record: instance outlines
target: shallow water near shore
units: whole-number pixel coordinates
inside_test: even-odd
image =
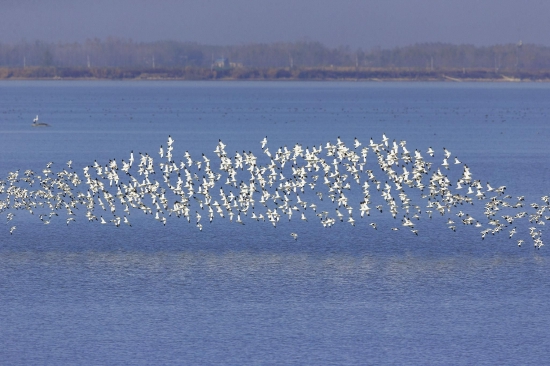
[[[16,212],[17,230],[11,235],[2,213],[0,230],[0,360],[7,364],[389,364],[544,364],[548,358],[550,327],[549,245],[536,250],[530,242],[520,248],[505,234],[481,240],[478,229],[461,226],[453,233],[440,217],[419,222],[419,237],[405,230],[390,231],[396,224],[387,212],[371,216],[380,225],[377,231],[359,219],[355,227],[342,222],[327,230],[316,221],[284,220],[276,227],[251,220],[244,226],[216,219],[201,232],[184,219],[170,219],[165,226],[139,213],[132,214],[133,227],[117,227],[79,221],[67,226],[62,219],[46,226],[27,212]],[[228,152],[250,150],[260,156],[260,142],[267,134],[271,150],[286,145],[318,146],[339,137],[351,146],[355,137],[366,143],[385,134],[391,139],[406,140],[409,150],[433,148],[441,154],[444,146],[470,167],[475,179],[507,186],[507,193],[534,202],[550,192],[549,149],[550,84],[435,83],[213,82],[56,82],[0,81],[0,178],[17,169],[41,170],[50,160],[59,168],[71,159],[76,170],[97,161],[105,164],[111,159],[127,159],[130,151],[155,154],[170,134],[174,139],[174,154],[180,160],[184,152],[210,155],[221,138]],[[36,114],[49,128],[30,127]],[[299,233],[295,242],[289,232]]]

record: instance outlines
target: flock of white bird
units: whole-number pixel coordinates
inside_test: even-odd
[[[432,214],[450,215],[446,223],[454,232],[459,224],[480,228],[481,238],[507,231],[510,239],[516,232],[515,220],[528,219],[529,232],[535,248],[543,247],[541,227],[550,217],[544,214],[550,210],[550,196],[542,196],[540,203],[525,204],[524,198],[505,195],[506,186],[493,187],[473,178],[469,168],[444,148],[440,159],[431,147],[424,153],[418,150],[409,151],[405,141],[391,142],[384,133],[381,141],[362,144],[356,137],[351,148],[339,139],[311,149],[298,144],[291,148],[283,147],[270,151],[265,138],[260,142],[266,163],[261,166],[253,152],[228,154],[221,139],[214,150],[217,158],[211,160],[205,154],[195,159],[186,150],[181,161],[174,160],[173,149],[174,140],[169,136],[165,147],[159,149],[160,162],[155,166],[153,157],[148,154],[130,155],[128,160],[110,160],[105,166],[96,162],[83,168],[83,180],[74,169],[70,160],[63,169],[54,173],[52,161],[40,173],[29,170],[10,172],[5,180],[0,181],[0,213],[5,213],[11,235],[18,228],[11,223],[18,211],[28,211],[46,224],[64,211],[67,225],[76,220],[75,209],[84,207],[86,220],[119,226],[123,224],[131,226],[129,216],[136,210],[152,216],[165,226],[169,218],[184,218],[202,231],[204,221],[212,222],[216,216],[241,225],[247,220],[270,222],[275,228],[282,218],[315,219],[324,227],[330,227],[341,221],[354,226],[363,220],[375,230],[378,225],[372,219],[371,210],[382,212],[387,208],[394,219],[402,216],[401,223],[390,230],[408,229],[413,235],[420,235],[416,223],[421,217],[432,218]],[[478,201],[483,205],[483,216],[478,220],[462,210]],[[377,180],[372,169],[367,169],[367,161],[375,161],[387,179]],[[457,181],[451,181],[447,174],[453,166],[462,171]],[[372,203],[371,193],[375,190],[381,193],[381,204]],[[246,175],[245,179],[237,180],[239,171]],[[361,194],[352,195],[352,189],[361,189]],[[416,199],[425,201],[426,207],[421,207]],[[324,208],[327,204],[335,206],[331,211]],[[291,236],[295,241],[299,235],[293,232]],[[525,205],[533,213],[522,211]],[[524,242],[521,238],[516,245],[521,246]],[[352,203],[353,196],[361,198]]]

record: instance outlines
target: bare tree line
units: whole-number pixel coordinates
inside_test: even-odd
[[[16,43],[0,43],[0,67],[72,67],[163,68],[175,68],[186,67],[211,68],[215,59],[224,58],[230,61],[233,67],[260,68],[329,67],[382,68],[411,68],[429,70],[454,69],[486,69],[494,72],[505,71],[533,71],[550,70],[550,47],[531,44],[509,44],[478,47],[471,45],[458,45],[442,43],[424,43],[390,49],[353,50],[349,47],[330,48],[318,42],[307,42],[233,45],[229,46],[218,46],[176,41],[138,42],[114,38],[103,39],[91,39],[81,43],[57,43],[38,41],[31,42],[23,41]]]

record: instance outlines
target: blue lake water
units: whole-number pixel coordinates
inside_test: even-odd
[[[34,215],[18,210],[13,221],[6,224],[5,213],[0,216],[0,364],[331,364],[346,365],[369,364],[510,364],[541,365],[550,360],[550,267],[549,244],[536,251],[531,243],[526,223],[516,225],[527,243],[520,248],[504,233],[481,240],[478,228],[460,226],[455,233],[444,222],[455,214],[418,221],[419,236],[403,229],[393,233],[391,227],[401,225],[386,212],[373,212],[368,222],[357,219],[356,227],[338,222],[331,228],[323,228],[312,214],[308,222],[283,218],[278,226],[252,220],[240,225],[217,218],[201,231],[184,219],[169,218],[166,226],[139,213],[131,215],[133,227],[88,223],[81,208],[74,223],[67,226],[62,218],[46,226]],[[158,159],[158,149],[172,135],[176,160],[182,160],[185,150],[198,159],[203,152],[210,158],[220,138],[229,152],[253,151],[262,165],[268,163],[259,143],[267,135],[271,152],[284,145],[320,146],[339,137],[351,147],[355,136],[366,145],[371,137],[379,142],[384,132],[391,140],[406,140],[408,150],[434,148],[441,158],[444,146],[470,168],[475,179],[507,187],[506,193],[533,202],[550,193],[550,84],[529,83],[491,84],[479,83],[191,82],[64,82],[0,81],[0,180],[16,169],[41,171],[49,161],[62,170],[69,159],[80,175],[83,166],[128,158],[130,152],[147,152]],[[33,128],[30,123],[37,114],[50,128]],[[473,208],[483,217],[482,202]],[[8,231],[13,222],[18,228],[11,236]],[[382,201],[375,189],[372,201]],[[313,202],[314,192],[302,196]],[[378,231],[367,223],[377,221]],[[294,242],[291,231],[299,234]]]

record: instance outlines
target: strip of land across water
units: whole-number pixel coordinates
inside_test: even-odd
[[[281,68],[251,68],[243,67],[222,69],[193,67],[154,68],[85,67],[0,67],[0,80],[57,80],[61,79],[102,80],[288,80],[315,81],[320,80],[349,81],[447,81],[451,82],[474,81],[514,82],[525,81],[537,81],[546,82],[550,81],[550,70],[546,71],[499,70],[493,69],[434,69],[398,68],[326,67]]]

